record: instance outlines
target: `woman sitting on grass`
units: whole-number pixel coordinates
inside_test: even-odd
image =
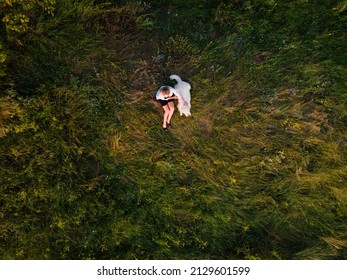
[[[156,95],[156,100],[158,100],[164,110],[163,123],[162,127],[164,131],[167,131],[171,124],[171,119],[175,109],[174,106],[174,102],[172,102],[176,99],[182,99],[184,104],[186,104],[186,102],[178,93],[175,89],[169,86],[161,86],[157,92]]]

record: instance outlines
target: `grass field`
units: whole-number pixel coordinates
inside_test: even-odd
[[[30,10],[30,30],[20,33],[1,27],[1,32],[7,36],[0,53],[5,58],[0,67],[1,88],[0,105],[0,259],[347,259],[347,183],[346,24],[346,1],[230,1],[229,5],[221,1],[111,1],[107,4],[102,1],[75,1],[65,0],[53,5],[55,13],[46,15],[36,6]],[[169,133],[161,129],[162,110],[152,96],[162,84],[172,84],[168,75],[176,73],[192,85],[192,116],[187,118],[175,113]],[[8,6],[0,15],[21,12]]]

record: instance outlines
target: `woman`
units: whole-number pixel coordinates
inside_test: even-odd
[[[174,102],[172,102],[176,99],[182,99],[182,98],[175,89],[169,86],[161,86],[157,92],[156,95],[156,100],[158,100],[164,110],[163,123],[162,127],[164,131],[167,131],[171,124],[171,119],[175,109],[174,106]],[[186,103],[184,100],[182,102]]]

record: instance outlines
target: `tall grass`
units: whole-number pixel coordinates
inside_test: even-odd
[[[338,4],[335,0],[319,7],[314,3],[297,1],[274,5],[272,1],[232,1],[229,6],[215,1],[198,1],[200,5],[192,7],[188,2],[174,1],[161,7],[154,1],[125,1],[121,4],[95,5],[92,0],[78,3],[66,0],[58,4],[54,17],[39,21],[36,32],[27,35],[26,45],[13,51],[15,68],[7,73],[13,78],[12,84],[7,83],[0,98],[0,157],[1,161],[0,216],[3,222],[0,227],[0,257],[6,259],[346,259],[346,141],[345,63],[342,44],[345,16],[334,9]],[[173,84],[167,77],[176,72],[192,85],[192,118],[180,117],[176,111],[169,133],[161,130],[162,109],[152,96],[163,83]],[[326,26],[316,21],[320,16],[326,19]],[[29,79],[33,68],[38,71]],[[183,25],[176,29],[176,24],[183,21]]]

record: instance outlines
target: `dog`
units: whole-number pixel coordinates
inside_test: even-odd
[[[185,115],[186,117],[191,116],[190,110],[191,108],[191,93],[190,95],[191,86],[190,84],[186,82],[181,80],[181,79],[178,75],[174,74],[170,75],[170,80],[175,80],[178,82],[177,83],[174,87],[174,88],[183,99],[182,101],[180,98],[177,106],[179,113],[180,111],[180,116]],[[183,100],[187,102],[187,104],[183,104]]]

